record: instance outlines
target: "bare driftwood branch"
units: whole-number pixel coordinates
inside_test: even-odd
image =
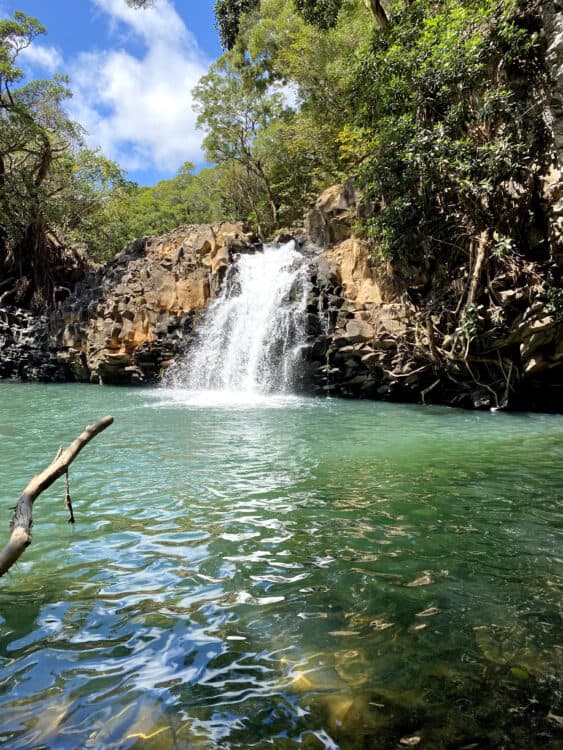
[[[4,574],[19,558],[27,546],[31,544],[32,511],[34,500],[57,479],[68,472],[68,467],[87,443],[113,423],[113,417],[107,416],[92,425],[88,425],[82,433],[64,450],[60,449],[50,465],[31,480],[19,498],[11,524],[11,535],[7,544],[0,552],[0,577]]]

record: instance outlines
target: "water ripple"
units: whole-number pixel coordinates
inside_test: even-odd
[[[9,509],[27,477],[53,457],[45,447],[67,442],[99,411],[119,414],[114,426],[80,456],[70,474],[78,525],[68,528],[61,489],[57,484],[36,503],[34,542],[17,568],[0,584],[0,742],[10,748],[146,747],[202,748],[398,747],[401,739],[420,735],[427,747],[499,746],[496,727],[513,747],[531,747],[539,735],[544,746],[556,748],[556,722],[547,715],[559,716],[563,657],[558,637],[561,623],[560,524],[563,431],[561,419],[538,416],[474,415],[439,409],[284,398],[283,403],[207,404],[170,399],[171,393],[73,387],[9,386],[10,398],[0,400],[2,459],[6,464],[1,523],[7,528]],[[44,414],[45,430],[37,433],[37,413]],[[8,426],[21,421],[18,433]]]

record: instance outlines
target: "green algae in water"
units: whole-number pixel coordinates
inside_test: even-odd
[[[37,501],[33,542],[16,569],[0,582],[0,741],[8,747],[269,748],[500,748],[561,748],[561,511],[562,419],[553,416],[486,414],[370,403],[274,399],[256,405],[197,403],[177,393],[89,387],[0,384],[0,439],[2,462],[0,524],[7,530],[12,506],[29,478],[51,460],[57,445],[69,443],[91,420],[112,412],[117,422],[84,451],[70,469],[77,526],[67,526],[63,486],[55,485]]]

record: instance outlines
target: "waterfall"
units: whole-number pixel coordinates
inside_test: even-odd
[[[265,245],[261,252],[241,256],[227,271],[222,291],[209,306],[198,326],[196,334],[183,359],[171,374],[173,384],[194,391],[217,391],[258,394],[291,392],[294,382],[301,346],[305,340],[305,318],[307,295],[310,284],[308,280],[306,259],[294,248],[296,244],[292,241],[284,245]]]

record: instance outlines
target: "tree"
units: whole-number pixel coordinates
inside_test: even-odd
[[[237,162],[249,176],[258,181],[265,195],[270,211],[269,223],[273,229],[279,225],[279,208],[277,198],[273,191],[266,164],[256,148],[256,140],[260,131],[265,129],[274,120],[281,117],[284,109],[284,100],[280,93],[269,89],[265,80],[249,65],[236,66],[231,54],[226,52],[209,70],[194,89],[195,107],[199,113],[198,126],[208,130],[203,143],[207,158],[215,163]]]
[[[293,0],[262,0],[261,6],[243,17],[235,47],[230,54],[236,66],[249,67],[269,86],[276,86],[284,93],[286,104],[282,117],[271,121],[257,136],[255,148],[268,168],[272,188],[279,201],[280,221],[286,226],[301,219],[304,208],[314,201],[316,195],[330,185],[345,179],[348,165],[342,161],[340,150],[341,134],[354,118],[354,104],[350,92],[363,47],[369,42],[373,31],[367,9],[355,0],[347,0],[343,3],[335,26],[322,31],[306,22],[296,10]]]
[[[130,237],[127,232],[128,228],[112,210],[116,203],[131,191],[135,185],[126,179],[124,171],[114,162],[106,158],[98,150],[82,149],[65,153],[58,162],[51,177],[52,191],[49,203],[49,221],[51,229],[63,246],[81,246],[92,260],[99,261],[111,256],[123,246]]]
[[[221,42],[223,49],[230,50],[234,47],[239,31],[242,15],[250,11],[259,6],[261,0],[216,0],[214,7],[216,19],[216,27],[219,32]]]
[[[534,174],[547,141],[540,110],[529,106],[524,87],[540,86],[543,72],[539,56],[539,37],[519,19],[519,0],[500,6],[493,0],[456,0],[442,6],[423,3],[404,7],[388,35],[374,35],[369,53],[364,56],[358,69],[353,95],[357,106],[355,118],[364,133],[363,145],[372,158],[366,158],[359,169],[360,179],[369,196],[378,200],[383,208],[372,220],[373,237],[391,254],[408,255],[427,235],[450,241],[464,237],[477,241],[482,230],[496,226],[498,233],[521,245],[525,240],[523,228],[533,199]],[[530,9],[528,23],[533,22],[534,10]]]
[[[187,161],[173,178],[162,180],[152,187],[142,187],[127,181],[113,184],[103,203],[102,210],[96,212],[92,218],[92,230],[87,236],[89,254],[97,260],[104,260],[118,252],[129,239],[154,234],[163,234],[181,225],[216,222],[228,218],[235,218],[224,171],[221,166],[210,167],[194,174],[194,165]]]
[[[122,244],[127,239],[118,223],[109,221],[108,207],[116,197],[129,189],[122,169],[98,152],[83,147],[83,128],[68,118],[63,105],[70,94],[66,76],[58,75],[51,80],[34,80],[18,86],[23,76],[16,64],[19,53],[45,30],[38,21],[18,12],[13,18],[0,21],[0,268],[2,279],[0,298],[23,304],[41,305],[51,301],[54,287],[76,279],[68,277],[72,265],[78,271],[87,261],[70,246],[82,245],[94,256],[101,257],[106,253],[104,245],[114,248],[119,240]]]
[[[232,50],[236,43],[243,16],[253,10],[260,7],[261,0],[216,0],[214,7],[216,19],[216,27],[219,31],[221,43],[225,50]],[[306,21],[324,30],[334,27],[337,22],[338,15],[345,0],[295,0],[295,6]],[[385,28],[388,24],[388,17],[385,9],[380,0],[364,0],[364,4],[370,11],[380,28]],[[125,0],[133,8],[144,8],[152,6],[156,0]]]
[[[339,155],[340,134],[354,116],[349,93],[360,50],[371,36],[370,11],[356,0],[339,0],[335,23],[321,31],[307,22],[297,11],[293,0],[262,0],[258,2],[223,2],[222,7],[230,20],[232,35],[227,46],[232,47],[210,70],[195,90],[200,125],[208,131],[204,142],[207,158],[223,166],[220,180],[233,193],[222,202],[230,217],[250,221],[260,233],[267,232],[282,223],[287,225],[299,220],[306,205],[329,184],[344,178]],[[145,202],[150,198],[147,193],[139,198]]]
[[[324,30],[336,26],[338,15],[345,0],[295,0],[295,4],[297,9],[308,22]],[[379,0],[364,0],[364,4],[371,13],[376,22],[380,28],[386,28],[389,22],[386,10]]]
[[[18,88],[14,87],[24,76],[16,64],[17,57],[44,29],[37,20],[17,11],[13,18],[0,20],[0,187],[0,241],[2,245],[1,263],[5,274],[19,278],[21,299],[32,298],[38,303],[48,298],[52,283],[50,268],[50,241],[48,235],[48,205],[51,194],[50,178],[60,158],[80,137],[80,129],[68,119],[62,108],[62,103],[69,94],[64,76],[57,76],[51,81],[34,81]]]

